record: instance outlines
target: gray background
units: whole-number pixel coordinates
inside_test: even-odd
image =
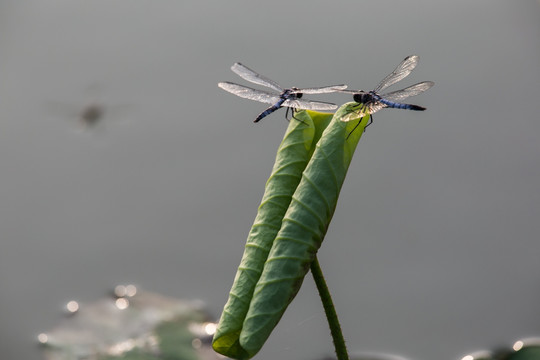
[[[34,0],[0,2],[0,346],[2,359],[40,359],[35,336],[57,325],[64,302],[73,299],[88,302],[96,300],[117,283],[133,282],[148,290],[186,299],[202,298],[217,318],[224,304],[278,146],[287,125],[283,109],[255,125],[252,120],[265,106],[233,96],[217,88],[217,81],[242,81],[228,69],[237,60],[287,86],[303,87],[347,83],[352,88],[371,89],[407,55],[420,54],[420,64],[404,85],[430,79],[437,85],[411,102],[428,107],[425,113],[389,109],[379,112],[357,148],[331,227],[319,254],[351,351],[385,351],[416,359],[457,359],[471,351],[494,346],[507,346],[520,337],[540,334],[540,121],[538,114],[540,87],[540,3],[536,1],[301,1],[113,1]],[[331,341],[315,287],[310,276],[257,359],[314,359],[332,353]],[[81,133],[76,114],[94,100],[110,108],[100,125]],[[342,103],[350,99],[333,93],[323,99]]]

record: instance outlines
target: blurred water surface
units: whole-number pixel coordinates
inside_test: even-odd
[[[428,110],[420,114],[390,109],[379,112],[360,143],[320,256],[350,350],[391,353],[414,359],[458,359],[475,350],[510,345],[517,339],[540,334],[540,242],[540,190],[538,98],[540,91],[540,4],[536,1],[381,1],[374,3],[332,1],[254,3],[246,0],[195,2],[30,0],[0,2],[0,239],[0,298],[2,359],[41,359],[35,336],[56,325],[67,300],[97,301],[115,283],[134,282],[153,292],[184,299],[203,299],[217,318],[222,309],[286,124],[279,111],[258,125],[251,122],[264,106],[227,95],[216,86],[218,81],[237,81],[229,66],[239,60],[280,83],[306,87],[345,82],[355,89],[370,89],[408,54],[420,54],[420,65],[402,86],[431,79],[437,85],[417,101]],[[332,353],[332,345],[316,290],[309,277],[257,359],[315,359]],[[96,100],[84,90],[99,83],[99,103],[105,110],[97,127],[77,133],[78,115]],[[50,102],[69,104],[78,109],[73,115],[49,111]],[[350,99],[344,95],[330,94],[319,100],[342,103]],[[119,115],[107,111],[117,103],[131,106]]]

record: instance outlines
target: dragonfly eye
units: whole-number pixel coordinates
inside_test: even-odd
[[[299,98],[297,99],[302,98],[303,94],[304,93],[296,93],[295,96],[296,94],[296,98]]]
[[[353,97],[354,101],[358,103],[364,103],[364,94],[354,94]]]

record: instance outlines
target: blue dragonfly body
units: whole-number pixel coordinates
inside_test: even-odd
[[[426,91],[435,84],[430,81],[425,81],[400,90],[382,94],[379,92],[402,80],[410,74],[418,64],[419,58],[416,54],[404,59],[391,74],[387,75],[377,86],[374,90],[368,92],[361,90],[341,90],[339,91],[353,94],[353,100],[359,104],[358,110],[354,112],[360,116],[371,115],[383,108],[388,108],[405,109],[419,111],[425,110],[426,108],[416,105],[399,102],[409,97],[414,96]],[[351,116],[343,119],[345,121],[350,121],[357,116]]]
[[[244,79],[253,83],[271,88],[274,92],[259,90],[245,86],[229,82],[222,82],[218,83],[219,87],[237,96],[269,104],[272,105],[257,116],[254,122],[258,122],[265,117],[282,107],[292,108],[293,110],[300,109],[324,111],[336,110],[337,105],[331,103],[305,100],[301,99],[304,94],[319,94],[336,92],[346,89],[347,85],[339,85],[302,89],[294,87],[287,89],[283,88],[275,82],[252,70],[240,63],[235,63],[230,69]]]
[[[292,89],[287,89],[282,92],[280,96],[280,99],[273,105],[268,108],[260,114],[258,115],[254,121],[254,122],[258,122],[258,121],[282,107],[286,100],[294,100],[298,99],[302,97],[302,93],[295,93],[295,88],[290,88]]]

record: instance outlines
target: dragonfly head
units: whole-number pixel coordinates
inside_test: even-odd
[[[361,103],[366,104],[372,100],[372,98],[371,94],[364,92],[358,92],[360,93],[355,93],[353,96],[354,101],[358,103]]]
[[[292,88],[285,90],[284,95],[287,95],[291,97],[291,98],[293,97],[296,99],[302,98],[303,94],[300,89],[296,87],[292,87]]]

